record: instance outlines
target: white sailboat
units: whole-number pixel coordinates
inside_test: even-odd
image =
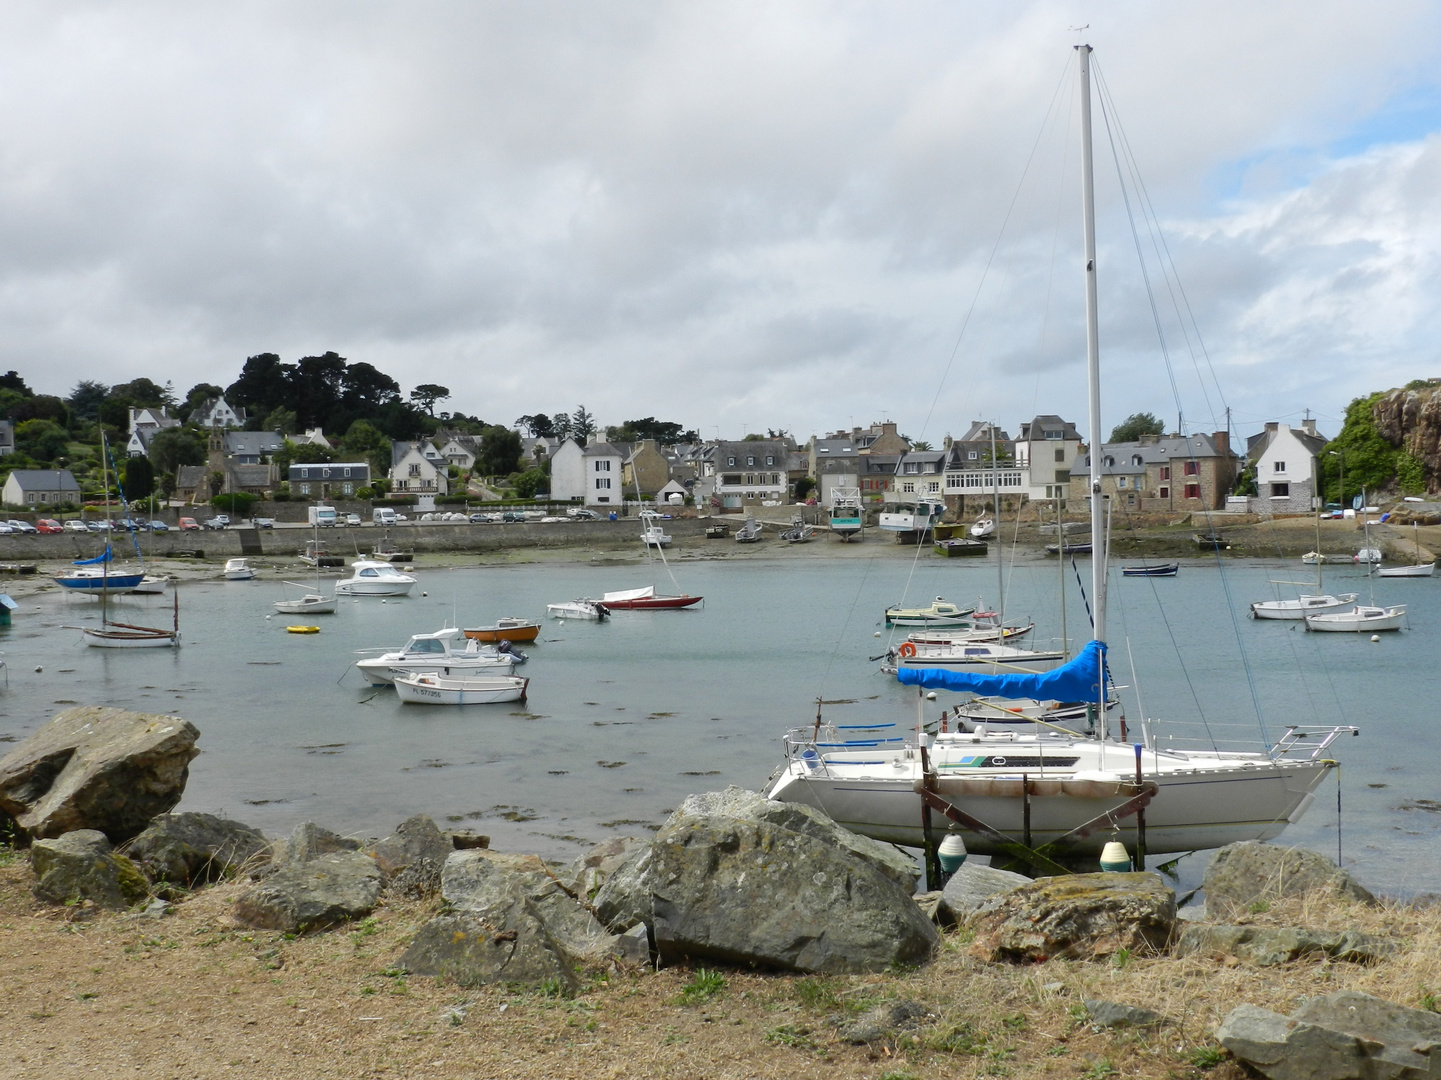
[[[1372,572],[1379,577],[1409,578],[1416,577],[1432,577],[1435,570],[1435,560],[1424,564],[1420,562],[1422,548],[1419,543],[1419,522],[1413,522],[1413,545],[1415,552],[1415,562],[1411,565],[1386,567],[1378,565],[1373,568]]]
[[[1254,602],[1250,604],[1250,612],[1253,618],[1265,620],[1284,620],[1299,621],[1314,615],[1340,611],[1354,605],[1359,596],[1355,593],[1335,595],[1322,593],[1322,566],[1327,560],[1324,556],[1318,555],[1311,563],[1316,566],[1317,574],[1314,593],[1302,593],[1295,599],[1282,599]],[[1320,546],[1320,515],[1316,519],[1316,540],[1318,553]],[[1272,584],[1297,585],[1304,583],[1276,581]]]
[[[785,736],[785,759],[765,789],[769,798],[813,805],[847,828],[884,841],[918,847],[930,839],[932,812],[950,819],[971,852],[1012,856],[1044,874],[1066,870],[1065,863],[1096,857],[1105,841],[1118,837],[1138,845],[1138,856],[1214,847],[1242,839],[1272,839],[1308,808],[1320,783],[1337,764],[1321,754],[1347,728],[1309,729],[1294,727],[1267,753],[1164,751],[1154,746],[1112,740],[1103,723],[1100,738],[1083,739],[1059,733],[1028,734],[983,730],[927,736],[918,716],[925,699],[919,696],[915,737],[892,735],[882,723],[867,733],[817,722]],[[986,676],[928,669],[906,670],[899,675],[902,683],[1045,701],[1093,702],[1100,717],[1106,709],[1106,580],[1101,455],[1092,454],[1090,471],[1094,640],[1071,662],[1045,674]],[[1090,46],[1078,46],[1081,93],[1083,218],[1090,431],[1101,432],[1097,299],[1091,149]]]

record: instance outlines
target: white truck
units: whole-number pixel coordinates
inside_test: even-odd
[[[337,511],[333,506],[313,505],[308,508],[308,521],[312,526],[321,527],[333,527],[337,525],[338,521]]]
[[[391,507],[374,507],[372,513],[372,520],[373,524],[383,526],[391,526],[396,525],[399,519],[395,510]]]

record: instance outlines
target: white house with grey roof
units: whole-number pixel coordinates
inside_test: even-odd
[[[602,441],[583,448],[573,439],[565,439],[551,456],[551,497],[556,500],[580,501],[589,506],[616,508],[624,502],[622,475],[625,457],[619,449]]]
[[[407,442],[402,441],[392,442],[392,462],[389,472],[392,494],[413,494],[443,495],[448,493],[447,463],[427,440]]]
[[[6,506],[31,508],[69,503],[79,503],[82,491],[70,470],[16,470],[12,471],[7,478],[0,496]]]
[[[1298,430],[1279,422],[1268,422],[1261,433],[1248,439],[1247,460],[1255,466],[1257,493],[1251,500],[1250,512],[1264,514],[1309,514],[1318,507],[1319,483],[1318,460],[1328,441],[1316,431],[1315,421],[1307,419]]]
[[[153,407],[132,406],[128,408],[129,420],[129,429],[126,447],[126,455],[131,457],[148,455],[150,441],[158,431],[180,426],[178,418],[170,417],[165,406]]]

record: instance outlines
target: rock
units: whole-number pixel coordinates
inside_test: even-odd
[[[919,910],[906,887],[846,846],[808,832],[797,832],[768,821],[718,816],[704,818],[677,813],[652,842],[645,878],[651,894],[652,935],[659,955],[666,960],[688,957],[798,971],[829,973],[883,971],[897,964],[922,964],[929,960],[940,939],[934,926]]]
[[[1232,918],[1257,902],[1267,902],[1319,892],[1327,896],[1373,904],[1376,898],[1358,883],[1350,874],[1324,855],[1302,849],[1290,849],[1258,841],[1245,841],[1226,846],[1216,851],[1203,877],[1207,918]]]
[[[80,707],[63,711],[0,760],[0,808],[33,838],[53,838],[75,830],[95,829],[104,833],[116,845],[139,835],[156,815],[170,811],[182,797],[199,732],[193,725],[178,717],[137,713],[116,708]]]
[[[599,920],[613,932],[624,932],[639,924],[648,924],[652,918],[650,883],[650,871],[652,859],[652,844],[647,844],[636,849],[614,870],[592,899],[593,908]]]
[[[1078,874],[1043,878],[990,898],[971,915],[968,925],[976,932],[971,954],[989,961],[1038,962],[1053,958],[1092,959],[1113,955],[1121,949],[1158,951],[1167,945],[1175,920],[1175,894],[1153,872]]]
[[[172,911],[171,903],[163,899],[156,898],[150,902],[141,913],[143,917],[159,921]]]
[[[268,858],[269,843],[260,832],[242,823],[202,813],[161,814],[126,847],[126,854],[139,865],[152,882],[163,882],[186,887],[210,882],[239,873],[250,863]]]
[[[433,894],[440,886],[442,868],[450,855],[456,850],[450,838],[441,832],[429,816],[421,814],[402,822],[393,834],[375,844],[369,853],[375,860],[387,888],[405,896],[418,897]]]
[[[650,964],[652,951],[648,930],[644,923],[640,923],[624,933],[616,937],[614,949],[615,953],[620,959],[637,964]]]
[[[613,874],[631,858],[636,851],[649,846],[649,841],[633,837],[612,837],[594,846],[591,850],[576,858],[569,867],[568,878],[572,891],[587,902],[591,901]]]
[[[458,850],[465,850],[479,848],[489,848],[491,839],[489,835],[476,833],[472,830],[458,830],[449,834],[453,847]]]
[[[251,888],[236,901],[235,912],[237,920],[248,926],[294,932],[317,930],[368,914],[378,901],[382,876],[373,859],[359,852],[339,852],[320,855],[307,861],[290,863]]]
[[[939,890],[933,890],[923,893],[915,894],[912,898],[926,918],[937,923],[941,922],[940,905],[943,893]]]
[[[1032,883],[1032,879],[1020,874],[967,862],[954,873],[943,889],[939,912],[943,920],[962,924],[985,902],[998,894]]]
[[[1242,1062],[1271,1080],[1340,1080],[1344,1078],[1417,1078],[1441,1074],[1441,1016],[1427,1011],[1410,1008],[1354,991],[1344,991],[1307,1001],[1290,1018],[1246,1003],[1230,1011],[1216,1033],[1217,1040]]]
[[[1120,1028],[1127,1027],[1140,1028],[1160,1026],[1164,1021],[1164,1017],[1148,1009],[1094,999],[1083,999],[1083,1005],[1093,1025],[1103,1028]]]
[[[128,858],[114,853],[108,838],[99,830],[74,830],[54,839],[36,840],[30,851],[31,865],[36,878],[33,893],[39,899],[53,903],[72,904],[88,901],[98,907],[124,910],[148,895],[148,886],[143,874]]]
[[[445,860],[441,883],[442,898],[450,908],[489,917],[496,911],[518,911],[517,900],[524,899],[529,912],[542,921],[549,936],[576,963],[597,963],[615,953],[616,939],[568,890],[538,857],[474,849],[454,852]]]
[[[544,924],[523,899],[517,899],[513,909],[492,912],[492,919],[466,911],[438,915],[419,930],[397,964],[413,974],[448,977],[465,987],[500,982],[533,985],[552,980],[572,992],[579,987],[566,954],[545,931]]]
[[[893,1039],[902,1032],[915,1027],[917,1023],[929,1015],[929,1010],[922,1004],[912,1001],[900,1001],[883,1004],[866,1012],[853,1021],[841,1025],[838,1033],[842,1040],[853,1045],[863,1045]]]
[[[1324,954],[1334,959],[1372,965],[1395,954],[1397,947],[1386,939],[1356,931],[1315,931],[1306,929],[1204,924],[1193,924],[1185,927],[1176,946],[1177,955],[1233,956],[1261,967],[1272,966],[1292,961],[1307,955]]]
[[[361,846],[360,840],[344,837],[321,827],[312,822],[306,822],[297,826],[287,840],[277,842],[272,848],[272,862],[278,867],[285,864],[307,862],[321,855],[341,852],[358,851]]]

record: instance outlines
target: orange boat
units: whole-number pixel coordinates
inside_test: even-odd
[[[487,643],[495,643],[503,640],[513,642],[533,642],[537,639],[540,628],[540,622],[516,617],[499,618],[494,625],[472,628],[466,628],[463,632],[466,638]]]

